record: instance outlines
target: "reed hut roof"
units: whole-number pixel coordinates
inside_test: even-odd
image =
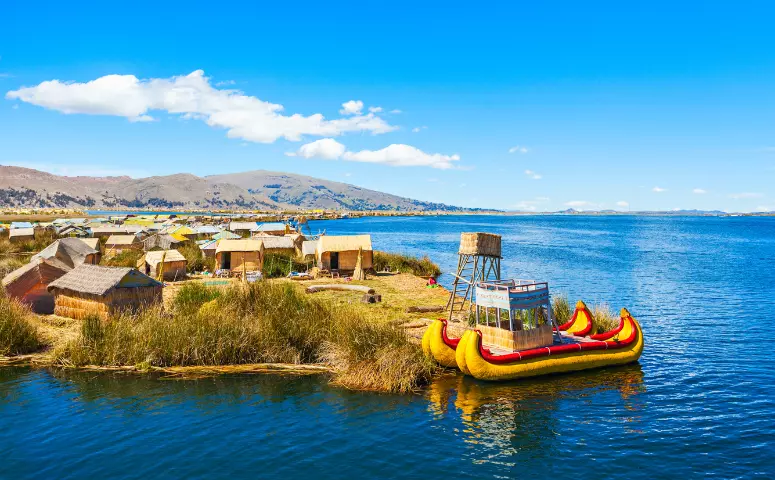
[[[219,240],[207,240],[200,244],[200,249],[203,250],[216,250]]]
[[[142,240],[143,244],[145,250],[149,250],[155,248],[160,248],[165,250],[169,250],[173,246],[181,242],[171,235],[165,234],[154,234]]]
[[[286,227],[286,224],[281,222],[268,222],[266,223],[258,224],[254,230],[255,231],[263,232],[276,231],[285,231]]]
[[[56,289],[66,290],[99,296],[105,295],[117,288],[128,288],[158,286],[163,286],[163,284],[133,268],[125,267],[110,267],[86,264],[82,264],[48,285],[49,292]]]
[[[48,283],[62,276],[73,268],[54,258],[46,259],[33,257],[30,262],[15,270],[6,275],[2,280],[2,286],[5,288],[28,275],[34,275],[37,277],[34,282],[40,281]]]
[[[76,238],[64,238],[55,241],[40,252],[31,258],[47,259],[56,258],[72,268],[84,263],[87,257],[99,253],[96,249],[90,247],[80,239]]]
[[[30,236],[34,236],[34,228],[11,228],[9,231],[9,238],[20,237]]]
[[[321,252],[336,252],[351,251],[361,249],[365,251],[371,251],[372,249],[371,236],[367,234],[365,235],[349,235],[345,236],[325,235],[321,236],[318,241],[318,250]]]
[[[106,245],[132,245],[138,242],[138,238],[134,235],[112,235],[106,240]]]
[[[229,239],[238,239],[241,237],[240,236],[229,231],[221,231],[213,236],[212,238],[216,240]]]
[[[294,239],[290,237],[286,236],[280,236],[264,235],[262,236],[253,237],[253,239],[260,240],[263,244],[265,249],[295,249]]]
[[[96,226],[91,228],[92,235],[104,235],[123,234],[127,234],[127,229],[123,227],[111,226]]]
[[[91,248],[98,252],[99,252],[99,239],[97,238],[77,238],[79,239],[76,239],[81,241]]]
[[[186,258],[178,251],[173,249],[174,250],[162,250],[147,252],[144,257],[145,263],[155,266],[164,261],[164,263],[181,262],[179,261],[186,262]]]
[[[245,230],[252,231],[256,230],[258,226],[256,222],[230,222],[229,227],[229,231]]]
[[[204,225],[196,227],[196,232],[200,234],[217,234],[223,231],[219,228],[211,225]]]
[[[223,252],[261,252],[264,248],[263,240],[253,239],[225,239],[219,241],[216,250],[216,254]]]
[[[189,227],[184,225],[183,225],[174,230],[173,234],[180,235],[184,235],[182,236],[196,234],[197,232]]]

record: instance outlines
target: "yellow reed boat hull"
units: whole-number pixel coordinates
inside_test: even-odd
[[[596,350],[566,352],[531,358],[516,360],[512,362],[498,363],[486,359],[481,347],[481,337],[473,331],[472,336],[462,346],[463,352],[459,352],[458,357],[464,357],[465,366],[468,374],[478,379],[490,381],[503,381],[558,373],[578,371],[637,362],[643,350],[644,344],[642,332],[638,323],[630,317],[631,324],[629,328],[634,329],[634,338],[624,346],[620,346],[619,342],[603,342],[609,344],[609,348]]]
[[[457,368],[455,340],[451,340],[446,337],[446,323],[440,320],[436,320],[427,328],[422,339],[422,345],[423,351],[426,357],[434,359],[440,365],[451,368]]]

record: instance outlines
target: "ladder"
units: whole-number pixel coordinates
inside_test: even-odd
[[[448,310],[448,318],[450,321],[455,310],[462,311],[467,301],[469,312],[472,310],[474,288],[477,283],[483,281],[500,279],[500,258],[490,256],[466,254],[459,254],[458,266],[453,283],[452,290],[445,309]]]

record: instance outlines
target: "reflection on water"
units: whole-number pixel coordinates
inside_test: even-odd
[[[466,442],[477,446],[477,451],[482,454],[480,462],[493,462],[513,465],[508,460],[519,454],[531,455],[535,452],[550,452],[555,450],[553,443],[557,437],[557,423],[562,421],[558,406],[559,401],[568,395],[588,400],[605,391],[614,391],[620,395],[622,408],[615,419],[607,420],[631,424],[636,423],[639,407],[637,395],[645,391],[641,366],[637,364],[604,370],[502,383],[486,383],[460,375],[450,375],[440,378],[429,387],[427,394],[431,412],[438,416],[448,415],[451,407],[459,414]]]

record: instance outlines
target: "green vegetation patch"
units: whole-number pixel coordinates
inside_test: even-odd
[[[32,313],[25,307],[16,301],[10,299],[2,292],[0,292],[0,355],[12,355],[27,354],[38,350],[43,346],[36,327],[31,323]]]
[[[441,274],[439,266],[432,261],[426,256],[419,258],[401,254],[390,253],[379,251],[374,251],[373,256],[373,266],[376,271],[387,271],[407,273],[422,277],[435,277]]]

